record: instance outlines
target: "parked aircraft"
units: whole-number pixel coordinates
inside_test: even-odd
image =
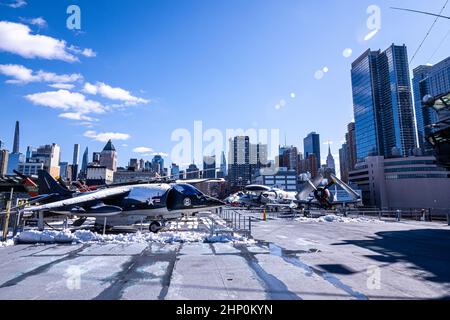
[[[246,187],[245,190],[257,192],[251,199],[252,206],[262,206],[280,208],[284,207],[286,208],[295,209],[315,207],[326,209],[331,209],[338,206],[353,204],[359,204],[361,200],[360,195],[349,186],[332,174],[330,179],[325,186],[320,186],[323,180],[322,175],[313,180],[315,181],[307,180],[307,185],[299,192],[292,192],[260,185],[251,185]],[[329,189],[329,188],[336,184],[340,186],[351,196],[352,200],[348,201],[339,201],[333,197]],[[237,200],[243,204],[244,206],[249,202],[246,198],[246,194],[244,194]]]
[[[25,208],[23,212],[47,212],[70,216],[75,216],[83,218],[92,217],[97,219],[96,223],[101,225],[106,218],[105,224],[109,227],[134,224],[144,220],[152,221],[149,228],[151,232],[157,233],[161,228],[161,221],[164,226],[166,221],[179,218],[184,214],[190,214],[205,210],[209,210],[221,207],[225,204],[217,199],[207,196],[191,185],[182,183],[172,184],[142,184],[110,188],[79,195],[74,197],[45,204]]]
[[[213,209],[225,205],[221,201],[203,194],[191,184],[213,181],[224,181],[220,179],[170,180],[166,177],[150,182],[138,182],[113,186],[106,186],[98,187],[98,190],[87,189],[82,191],[78,190],[71,190],[66,186],[59,183],[45,171],[40,171],[38,181],[39,195],[33,198],[28,199],[28,204],[40,204],[25,208],[24,212],[46,212],[81,217],[73,225],[78,226],[82,225],[88,216],[98,219],[97,224],[103,223],[102,219],[107,218],[107,225],[110,227],[133,224],[145,220],[151,220],[150,231],[157,232],[161,227],[160,220],[163,224],[168,220],[179,218],[183,214],[190,214],[207,209]],[[169,182],[157,182],[162,179]]]

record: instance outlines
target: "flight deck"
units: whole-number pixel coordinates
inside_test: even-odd
[[[0,299],[58,299],[106,300],[125,299],[160,300],[198,299],[229,300],[278,300],[342,299],[346,300],[387,299],[450,299],[450,229],[446,223],[415,221],[380,221],[376,219],[348,219],[270,218],[266,221],[256,218],[252,223],[252,236],[208,241],[195,236],[196,225],[204,222],[192,220],[180,231],[168,230],[163,232],[164,240],[153,236],[145,238],[148,231],[125,239],[115,235],[104,241],[92,241],[69,244],[17,244],[0,248]],[[186,236],[169,237],[174,231]]]

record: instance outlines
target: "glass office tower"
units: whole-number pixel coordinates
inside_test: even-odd
[[[431,108],[425,107],[423,103],[423,97],[427,95],[438,96],[450,92],[450,57],[432,66],[430,65],[422,65],[414,69],[413,74],[413,85],[416,117],[419,145],[423,152],[428,155],[433,153],[434,149],[426,139],[427,134],[431,133],[431,129],[426,127],[429,125],[435,123],[439,120],[436,112]]]
[[[366,156],[381,155],[389,157],[395,154],[395,149],[400,151],[401,155],[408,156],[416,146],[416,135],[409,72],[408,56],[406,46],[397,46],[393,45],[383,52],[368,50],[352,63],[352,82],[356,135],[357,157],[359,161],[363,161]]]
[[[320,140],[320,135],[315,132],[311,132],[305,139],[304,137],[304,155],[306,160],[309,156],[309,155],[313,154],[316,156],[317,162],[317,167],[319,168],[321,167]]]

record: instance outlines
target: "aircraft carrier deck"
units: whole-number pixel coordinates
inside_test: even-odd
[[[95,243],[64,245],[16,245],[0,248],[0,299],[140,299],[220,299],[224,300],[243,299],[290,299],[439,299],[450,298],[450,227],[443,223],[413,221],[391,222],[364,221],[356,222],[323,222],[309,220],[271,219],[266,222],[260,220],[252,224],[253,242],[236,244],[228,243]]]

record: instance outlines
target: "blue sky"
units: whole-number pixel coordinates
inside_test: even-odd
[[[433,17],[391,10],[392,6],[439,12],[445,1],[396,0],[388,1],[336,0],[312,1],[288,0],[130,0],[126,1],[86,0],[27,0],[11,7],[18,0],[0,0],[0,65],[6,66],[0,74],[0,137],[11,150],[15,120],[21,121],[21,149],[53,142],[61,145],[63,161],[71,161],[73,144],[80,143],[83,149],[88,145],[91,152],[102,149],[105,138],[113,132],[121,166],[126,165],[130,157],[152,159],[154,153],[170,153],[175,144],[170,138],[174,129],[183,128],[193,131],[194,121],[201,120],[205,129],[212,128],[220,129],[279,128],[282,139],[303,149],[302,140],[311,131],[320,132],[324,159],[327,153],[326,141],[333,141],[332,150],[336,155],[344,137],[347,125],[353,118],[350,71],[352,61],[367,49],[386,49],[391,43],[406,44],[411,58],[433,21]],[[440,20],[410,67],[442,60],[450,54],[450,36],[445,38],[450,28],[449,20]],[[368,6],[374,4],[381,8],[381,30],[367,42],[363,39],[370,31],[366,26]],[[81,8],[81,33],[66,28],[66,8],[74,3]],[[319,79],[315,78],[316,72],[325,68],[329,70]],[[343,52],[347,48],[353,49],[351,57],[344,57]],[[46,36],[43,46],[36,35]],[[443,12],[450,16],[450,7]],[[133,152],[140,147],[141,154]]]

